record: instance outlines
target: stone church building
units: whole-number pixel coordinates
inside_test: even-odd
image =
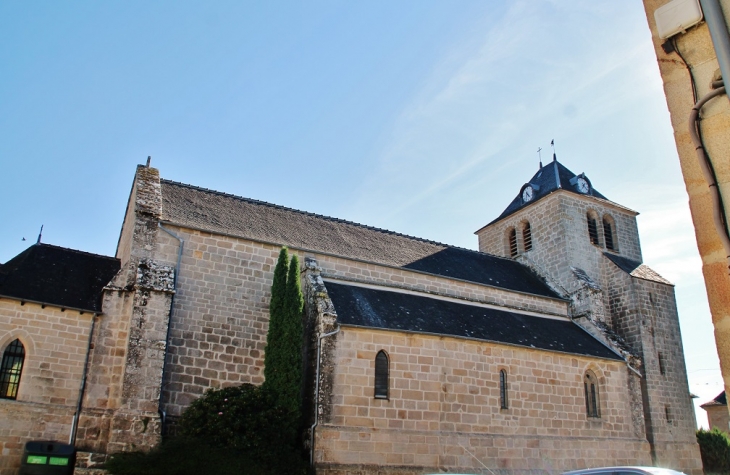
[[[74,442],[79,450],[79,465],[91,465],[110,453],[153,446],[187,407],[207,389],[262,381],[271,280],[281,246],[299,255],[306,302],[306,405],[310,428],[307,442],[318,474],[537,473],[605,465],[660,465],[699,475],[701,466],[672,284],[643,264],[635,213],[600,194],[585,174],[575,175],[554,158],[527,181],[501,215],[478,230],[478,252],[162,179],[157,169],[141,165],[137,168],[114,259],[38,243],[0,267],[0,474],[16,474],[24,442],[35,438]]]

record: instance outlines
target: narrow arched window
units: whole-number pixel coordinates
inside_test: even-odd
[[[510,257],[516,257],[518,254],[517,239],[516,228],[510,228],[508,236]]]
[[[523,240],[524,248],[525,252],[532,250],[532,246],[531,227],[529,222],[525,222],[524,224],[523,231]]]
[[[599,391],[597,379],[595,375],[591,371],[587,371],[584,376],[584,384],[586,407],[586,412],[588,417],[596,418],[600,417],[599,402],[600,404],[599,395]]]
[[[9,399],[16,399],[24,362],[25,352],[23,345],[17,338],[8,345],[3,354],[2,361],[0,365],[0,398]]]
[[[604,215],[602,223],[603,225],[604,241],[607,249],[613,251],[617,250],[615,235],[615,227],[612,218]]]
[[[508,409],[508,391],[507,374],[505,370],[500,370],[500,409]]]
[[[587,216],[588,234],[589,234],[590,242],[595,245],[599,245],[599,240],[597,220],[595,216],[588,212]]]
[[[389,395],[389,362],[387,354],[382,350],[376,355],[375,362],[375,374],[374,397],[381,399],[388,399]]]

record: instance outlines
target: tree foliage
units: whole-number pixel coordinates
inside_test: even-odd
[[[715,428],[710,431],[699,429],[696,433],[697,440],[700,447],[701,456],[705,474],[730,474],[730,439],[726,433]]]
[[[289,416],[290,425],[284,428],[294,437],[300,425],[303,381],[302,359],[303,329],[302,317],[304,305],[299,274],[298,257],[293,255],[289,264],[287,251],[284,247],[280,253],[272,284],[269,329],[265,354],[264,385],[276,398],[277,405],[284,409]]]

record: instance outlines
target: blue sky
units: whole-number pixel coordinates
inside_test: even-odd
[[[429,1],[425,0],[374,1],[360,2],[332,1],[210,2],[160,1],[50,2],[1,2],[0,9],[0,156],[4,178],[0,193],[0,262],[7,261],[34,241],[42,224],[44,242],[113,256],[135,167],[149,156],[165,178],[470,248],[478,246],[473,232],[497,216],[538,168],[538,146],[545,162],[551,159],[550,141],[554,139],[559,160],[575,173],[585,172],[596,188],[612,200],[637,211],[645,262],[675,283],[691,388],[704,401],[723,391],[701,269],[662,86],[642,4],[632,0]]]

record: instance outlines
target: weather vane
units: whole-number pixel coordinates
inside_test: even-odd
[[[541,153],[542,148],[540,146],[537,150],[537,151],[539,158],[539,164],[540,168],[542,168]]]

